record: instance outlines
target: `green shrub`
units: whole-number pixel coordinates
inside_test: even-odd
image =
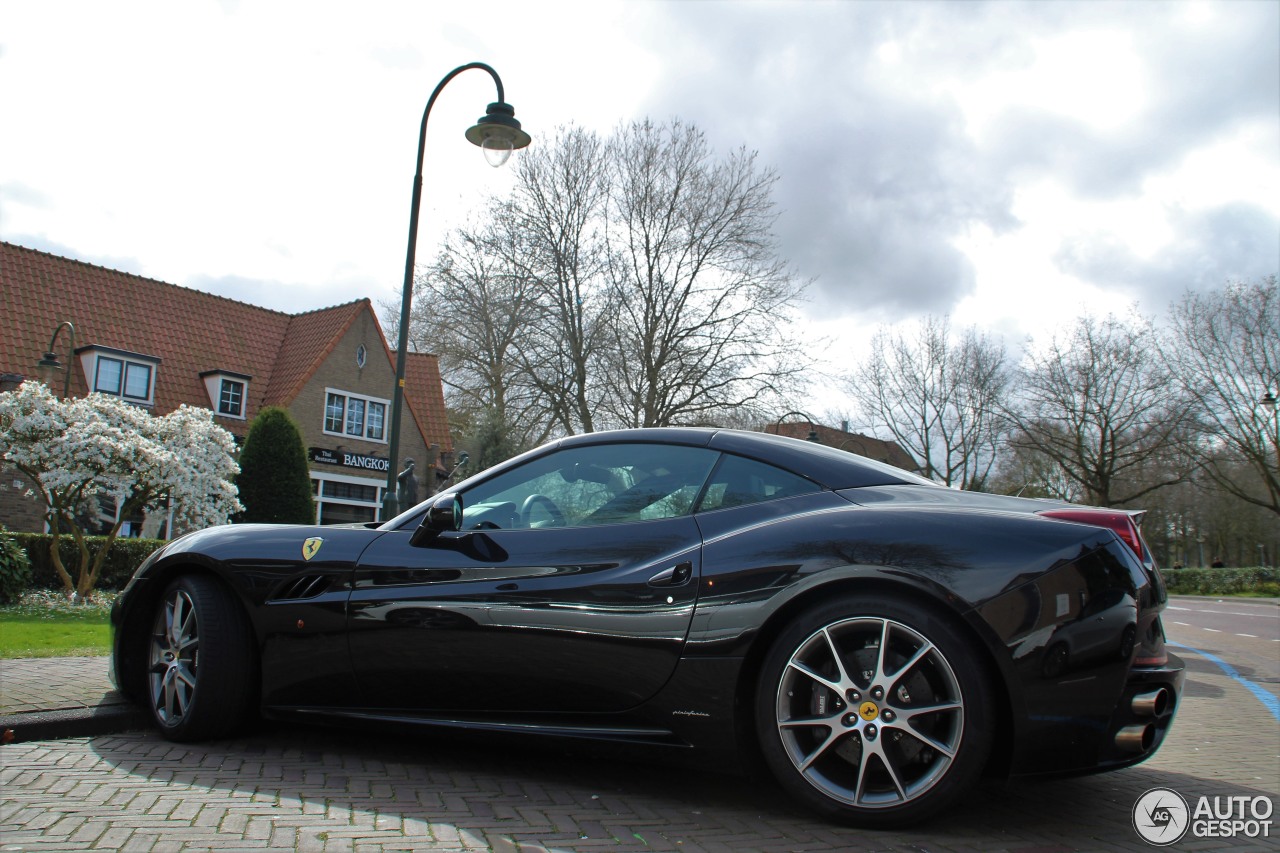
[[[0,527],[0,604],[12,604],[17,602],[21,596],[31,585],[32,573],[30,560],[25,550],[8,531]]]
[[[1161,573],[1170,593],[1189,595],[1237,595],[1246,594],[1270,596],[1280,596],[1280,569],[1260,567],[1223,569],[1203,568],[1162,569]]]
[[[123,587],[143,560],[164,544],[165,540],[134,538],[117,538],[108,553],[97,585],[98,589],[117,590]],[[60,590],[63,586],[52,565],[49,550],[51,535],[43,533],[7,533],[25,552],[31,567],[30,588]],[[79,555],[73,536],[60,536],[59,550],[65,566],[78,565]],[[107,540],[105,536],[86,537],[91,557],[95,556]]]
[[[251,424],[239,456],[240,472],[235,480],[244,509],[238,520],[245,522],[314,524],[316,512],[305,445],[299,426],[286,409],[269,405],[261,409]]]

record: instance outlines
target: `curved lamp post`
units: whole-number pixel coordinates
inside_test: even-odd
[[[466,139],[483,149],[487,162],[496,167],[504,164],[513,150],[526,147],[531,140],[514,117],[514,108],[505,102],[503,85],[496,71],[486,64],[475,62],[456,68],[443,78],[430,96],[422,117],[417,154],[417,166],[414,180],[397,349],[395,385],[393,389],[388,473],[383,502],[383,522],[398,514],[398,503],[396,497],[399,435],[403,396],[416,244],[422,191],[422,172],[427,125],[431,109],[442,90],[455,76],[472,69],[480,69],[492,76],[497,92],[497,101],[487,107],[486,114],[465,132]]]
[[[810,427],[808,435],[805,440],[816,443],[822,443],[816,430],[814,419],[811,416],[799,411],[790,411],[779,417],[774,423],[774,434],[778,436],[779,432],[778,427],[780,427],[786,419],[794,415],[804,418]]]
[[[69,390],[75,347],[75,326],[69,321],[63,321],[55,329],[43,358],[36,365],[38,374],[45,384],[52,389],[54,380],[58,371],[63,370],[63,366],[58,360],[55,350],[57,337],[64,327],[69,331],[69,355],[64,377],[62,398],[69,398]]]

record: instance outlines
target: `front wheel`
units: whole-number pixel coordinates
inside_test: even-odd
[[[188,741],[228,735],[249,717],[256,683],[252,641],[246,617],[231,593],[219,581],[200,575],[184,575],[169,584],[156,607],[148,651],[148,705],[164,736],[173,741]]]
[[[932,611],[889,596],[847,596],[808,610],[780,635],[763,662],[756,698],[757,729],[764,759],[779,782],[795,797],[831,819],[867,826],[884,826],[925,819],[953,802],[980,775],[991,749],[993,719],[991,691],[975,650],[949,622]]]

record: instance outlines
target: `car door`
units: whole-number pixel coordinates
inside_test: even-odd
[[[349,643],[360,693],[356,705],[385,708],[484,712],[621,711],[639,704],[655,694],[671,675],[680,656],[696,602],[702,543],[690,511],[719,454],[706,448],[627,443],[568,447],[506,470],[459,494],[465,508],[462,531],[442,534],[424,547],[410,545],[411,530],[389,531],[364,552],[357,567],[348,612]]]

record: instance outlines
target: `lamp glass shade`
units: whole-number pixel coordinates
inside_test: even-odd
[[[55,353],[51,352],[46,352],[43,357],[36,365],[37,374],[46,386],[52,388],[55,380],[63,368]]]
[[[486,161],[491,167],[500,167],[506,163],[514,150],[512,140],[504,135],[486,135],[481,145]]]

